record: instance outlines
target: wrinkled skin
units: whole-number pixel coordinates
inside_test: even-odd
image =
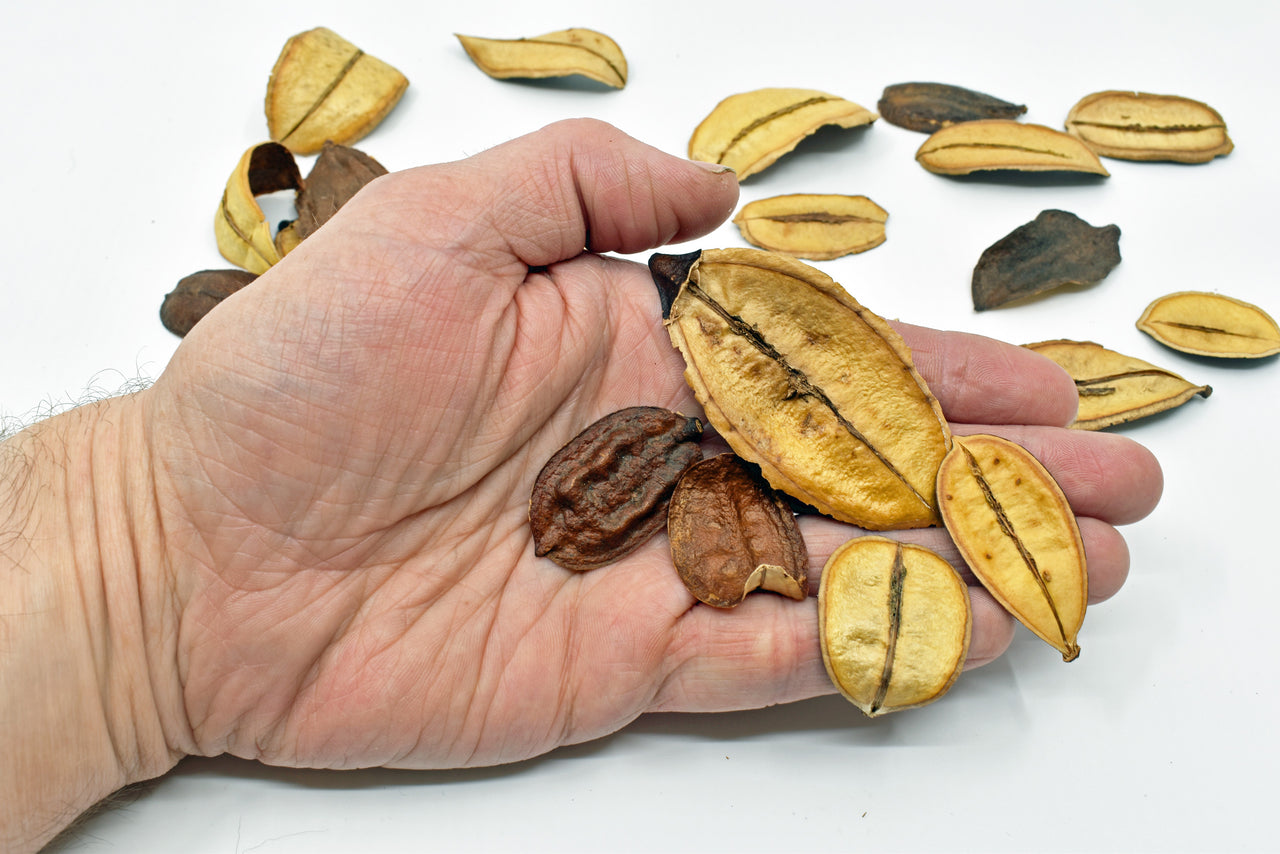
[[[745,709],[832,692],[819,655],[815,602],[760,594],[730,613],[695,604],[671,567],[665,535],[611,567],[575,575],[534,556],[526,515],[531,484],[544,461],[592,420],[627,405],[650,404],[698,413],[660,319],[656,293],[643,265],[582,251],[634,253],[696,237],[723,222],[737,202],[736,180],[641,145],[608,125],[583,120],[559,124],[457,163],[396,173],[374,182],[279,265],[217,307],[191,331],[154,387],[143,393],[173,611],[157,624],[171,626],[185,731],[170,732],[168,742],[189,753],[232,753],[285,765],[447,767],[509,762],[613,732],[646,711]],[[1129,556],[1115,527],[1149,513],[1160,492],[1160,470],[1146,450],[1122,437],[1062,430],[1075,411],[1074,386],[1058,368],[1035,354],[977,337],[900,327],[957,431],[994,430],[1026,443],[1060,480],[1083,525],[1095,600],[1112,595],[1125,579]],[[971,665],[990,661],[1009,644],[1013,623],[978,589]],[[815,569],[855,530],[822,518],[802,523]],[[947,550],[945,534],[934,530],[902,535]]]

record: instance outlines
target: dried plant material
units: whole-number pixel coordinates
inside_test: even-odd
[[[250,148],[242,156],[226,185],[214,222],[216,242],[220,252],[230,262],[255,274],[261,274],[282,258],[273,241],[270,227],[255,197],[283,190],[299,190],[303,183],[297,164],[289,150],[279,143],[267,142]]]
[[[1069,112],[1065,125],[1068,132],[1080,138],[1099,155],[1112,158],[1141,161],[1171,161],[1185,163],[1203,163],[1232,152],[1233,146],[1222,116],[1207,104],[1184,97],[1112,90],[1093,93],[1080,100]]]
[[[1139,359],[1124,355],[1092,342],[1056,340],[1024,345],[1058,363],[1075,381],[1079,395],[1079,407],[1076,419],[1070,426],[1078,429],[1097,430],[1133,421],[1180,406],[1196,395],[1207,398],[1213,392],[1210,386],[1192,384],[1177,374]]]
[[[877,114],[847,100],[819,91],[807,89],[767,88],[730,96],[719,103],[694,131],[689,144],[688,155],[690,159],[720,164],[732,168],[740,180],[763,170],[791,151],[804,139],[822,127],[830,125],[849,128],[866,125],[878,118]]]
[[[164,297],[160,311],[160,317],[165,329],[182,338],[210,311],[224,299],[242,288],[257,278],[256,274],[241,269],[213,269],[194,273],[181,279],[172,291]]]
[[[650,261],[670,339],[686,360],[685,378],[705,410],[707,419],[738,455],[760,466],[769,484],[832,517],[873,529],[918,527],[937,523],[935,480],[938,465],[950,446],[950,432],[940,406],[913,365],[909,348],[884,320],[863,307],[827,275],[791,257],[749,248],[699,251],[684,256],[654,255]]]
[[[1077,637],[1087,606],[1087,573],[1083,545],[1074,515],[1061,490],[1046,469],[1024,448],[1006,439],[989,435],[954,436],[953,448],[943,462],[937,480],[942,519],[970,569],[987,590],[1020,622],[1063,654],[1064,661],[1074,660],[1079,654]]]
[[[868,197],[832,194],[793,194],[760,199],[744,205],[734,219],[744,239],[759,248],[813,260],[827,260],[868,250],[884,243],[887,212]]]
[[[297,34],[286,42],[275,64],[268,83],[265,106],[270,138],[283,144],[296,154],[312,154],[320,151],[326,139],[347,146],[371,132],[396,106],[408,85],[408,79],[394,67],[366,53],[331,30],[321,27]]]
[[[910,130],[931,133],[957,123],[986,119],[1015,119],[1026,112],[1026,106],[1008,102],[980,92],[948,84],[925,82],[912,82],[889,85],[885,88],[876,108],[885,121]]]
[[[992,119],[967,122],[946,127],[932,134],[918,149],[916,159],[927,171],[947,175],[961,175],[994,170],[1083,172],[1105,176],[1110,175],[1095,153],[1079,139],[1068,134],[1041,125],[1009,120]]]
[[[486,74],[496,79],[519,78],[544,78],[580,75],[614,88],[623,89],[627,80],[628,67],[624,54],[615,41],[602,33],[582,28],[571,28],[535,37],[503,40],[455,34],[472,61]]]
[[[1280,353],[1280,328],[1272,317],[1256,305],[1223,295],[1203,292],[1177,292],[1159,298],[1148,306],[1136,324],[1138,328],[1166,346],[1189,354],[1226,358],[1262,358]]]
[[[672,496],[668,511],[668,532],[674,564],[687,589],[701,602],[721,608],[735,607],[756,589],[772,591],[800,601],[808,596],[808,555],[793,514],[786,501],[766,484],[742,459],[733,454],[721,454],[695,464],[684,473]]]
[[[823,659],[829,676],[839,691],[869,717],[928,704],[947,692],[960,674],[967,656],[972,622],[968,588],[948,562],[928,549],[871,535],[847,541],[834,552],[824,567],[819,594],[819,633]]]
[[[297,195],[295,205],[298,218],[277,232],[276,246],[282,257],[317,230],[362,188],[377,177],[387,174],[387,170],[372,157],[354,148],[326,142]]]
[[[1121,260],[1119,249],[1120,229],[1114,224],[1096,228],[1073,214],[1058,210],[1044,210],[1031,222],[1019,227],[984,251],[974,269],[971,286],[974,309],[980,311],[994,308],[1069,284],[1093,284],[1106,277]]]
[[[590,570],[614,562],[644,544],[666,524],[669,498],[684,471],[700,459],[701,421],[659,407],[634,407],[617,411],[593,423],[552,456],[536,478],[530,501],[530,521],[536,554],[574,571]]]

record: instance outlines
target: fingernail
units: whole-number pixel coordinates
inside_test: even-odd
[[[695,160],[690,160],[691,163],[705,170],[714,174],[720,174],[733,173],[734,171],[731,167],[721,164]]]

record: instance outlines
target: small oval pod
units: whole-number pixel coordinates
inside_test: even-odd
[[[1233,146],[1222,116],[1207,104],[1184,97],[1129,91],[1108,90],[1087,95],[1071,108],[1065,123],[1067,131],[1082,140],[1099,155],[1112,158],[1140,161],[1169,161],[1185,163],[1203,163],[1232,152]]]
[[[954,684],[966,660],[971,634],[971,610],[967,587],[947,561],[926,548],[874,536],[863,536],[846,542],[835,551],[825,565],[819,591],[819,632],[824,665],[836,688],[869,717],[923,705],[939,698]]]
[[[1280,327],[1270,315],[1256,305],[1220,294],[1187,291],[1169,294],[1151,302],[1137,322],[1137,327],[1166,346],[1190,354],[1223,358],[1262,358],[1280,353]]]
[[[1087,571],[1083,545],[1074,514],[1061,490],[1046,469],[1022,446],[995,435],[954,436],[952,450],[944,460],[938,474],[939,503],[944,524],[975,576],[1000,603],[1026,627],[1062,653],[1065,662],[1073,660],[1079,655],[1077,636],[1087,605]]]
[[[948,126],[932,134],[918,149],[916,159],[927,170],[938,174],[959,175],[995,170],[1084,172],[1105,176],[1110,175],[1095,153],[1080,140],[1066,133],[1040,125],[1009,120],[992,119],[967,122]]]
[[[719,103],[696,128],[690,140],[688,154],[690,159],[721,164],[732,168],[741,180],[766,168],[791,151],[804,139],[828,124],[848,128],[869,124],[878,118],[878,114],[850,101],[818,90],[782,88],[766,88],[730,96]]]
[[[812,260],[826,260],[866,251],[883,243],[888,212],[867,197],[835,194],[790,194],[756,200],[742,206],[734,220],[745,240],[760,248]]]

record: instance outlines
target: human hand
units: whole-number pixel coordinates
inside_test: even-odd
[[[546,459],[587,424],[619,407],[647,404],[698,412],[660,319],[657,296],[645,267],[594,252],[634,253],[703,235],[725,220],[737,201],[735,177],[659,153],[598,122],[564,122],[461,162],[395,173],[370,185],[315,236],[196,325],[154,387],[143,394],[172,611],[156,624],[172,627],[181,709],[160,717],[184,722],[167,740],[189,754],[230,753],[275,764],[326,767],[449,767],[509,762],[610,733],[648,710],[736,710],[832,692],[819,655],[816,604],[758,594],[730,613],[695,604],[675,574],[662,535],[616,565],[576,575],[534,556],[526,516],[531,483]],[[1076,407],[1074,386],[1059,369],[1033,353],[982,338],[899,325],[923,374],[958,432],[996,431],[1026,444],[1058,478],[1082,523],[1094,601],[1113,595],[1127,572],[1128,554],[1114,527],[1150,512],[1160,492],[1160,470],[1146,450],[1122,437],[1064,430]],[[1009,644],[1013,622],[980,588],[974,588],[973,665],[992,660]],[[825,518],[801,519],[814,568],[856,530]],[[943,531],[899,533],[961,563]]]

